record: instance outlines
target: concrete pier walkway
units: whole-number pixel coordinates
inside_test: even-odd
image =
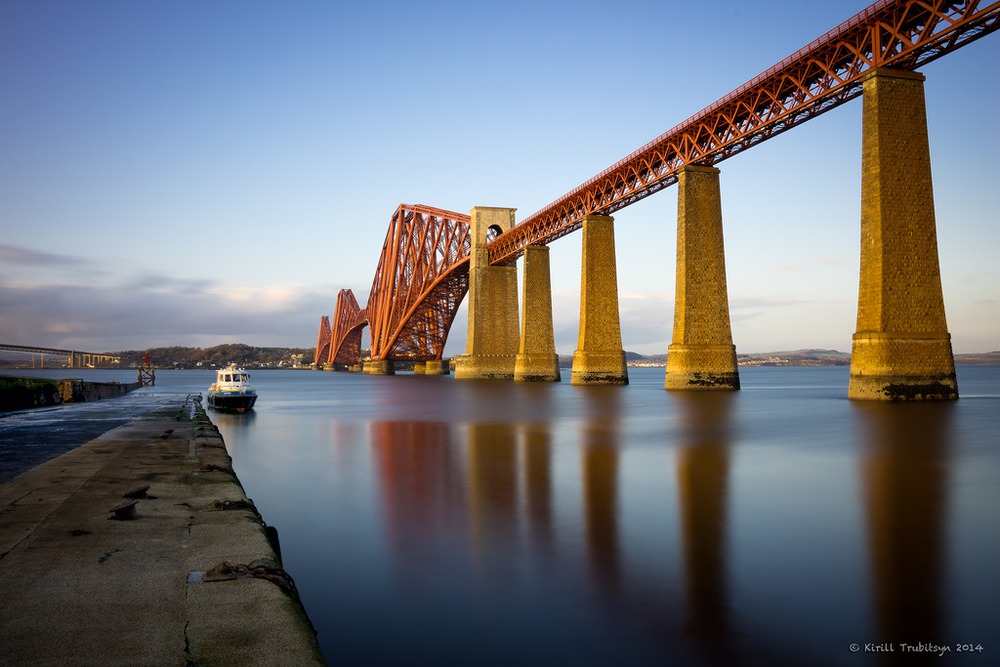
[[[324,665],[313,631],[289,577],[283,570],[268,528],[246,496],[232,469],[222,438],[197,401],[179,394],[175,405],[127,423],[0,486],[0,665]]]

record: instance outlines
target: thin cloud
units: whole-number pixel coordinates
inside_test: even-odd
[[[236,342],[267,346],[307,347],[313,345],[319,314],[327,304],[328,293],[289,285],[260,291],[264,298],[235,301],[225,296],[224,290],[199,292],[60,284],[31,286],[0,286],[0,313],[17,313],[17,317],[0,316],[0,342],[103,351],[137,349],[165,345],[202,346],[209,341],[213,344]]]
[[[8,284],[37,285],[50,283],[55,280],[68,281],[74,283],[99,281],[108,276],[106,267],[97,261],[88,257],[40,251],[16,245],[0,243],[0,281]]]
[[[735,310],[794,306],[815,302],[801,299],[776,298],[762,297],[739,297],[730,299],[730,309]]]
[[[148,273],[143,273],[127,281],[125,285],[126,289],[195,294],[203,293],[209,289],[211,282],[205,279],[181,278],[164,274]]]
[[[69,255],[43,252],[9,244],[0,243],[0,263],[7,263],[19,266],[36,267],[75,267],[84,268],[93,266],[94,262],[88,259]]]

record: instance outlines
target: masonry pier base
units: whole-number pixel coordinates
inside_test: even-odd
[[[363,364],[363,374],[372,375],[395,375],[395,369],[393,360],[390,359],[386,360],[366,360]]]
[[[666,390],[739,390],[740,384],[734,345],[679,345],[671,344],[668,349],[665,385]]]
[[[440,360],[427,360],[424,364],[424,375],[449,375],[449,366],[447,362],[439,359]]]
[[[910,338],[874,333],[858,333],[853,337],[849,398],[863,400],[948,400],[958,398],[956,378],[950,338]]]

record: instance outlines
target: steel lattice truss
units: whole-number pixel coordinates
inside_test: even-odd
[[[314,367],[318,368],[328,361],[330,352],[331,336],[331,329],[329,317],[325,315],[321,317],[314,360]]]
[[[581,227],[584,215],[612,213],[675,183],[680,166],[691,164],[712,165],[852,99],[862,93],[862,77],[873,68],[885,67],[912,70],[999,28],[1000,2],[947,2],[939,0],[881,0],[845,22],[531,216],[489,244],[490,264],[509,263],[521,255],[527,245],[548,243]]]
[[[469,216],[426,206],[400,205],[392,217],[367,304],[372,359],[411,359],[420,360],[441,359],[448,332],[458,308],[468,289],[468,262],[471,241]]]
[[[441,360],[450,325],[468,289],[468,262],[471,244],[470,216],[426,206],[401,204],[393,214],[365,309],[360,309],[351,291],[342,289],[338,296],[329,351],[331,363],[352,364],[360,360],[361,331],[367,324],[370,328],[372,360]]]
[[[351,289],[343,289],[338,292],[335,309],[334,321],[331,334],[331,344],[327,363],[331,365],[336,364],[347,366],[357,364],[361,358],[361,344],[362,330],[366,323],[366,312],[360,307]]]

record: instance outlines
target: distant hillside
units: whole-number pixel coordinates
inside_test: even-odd
[[[799,349],[801,350],[743,354],[737,354],[737,362],[739,366],[850,366],[850,353],[835,350],[813,349]],[[985,353],[955,354],[956,365],[1000,365],[1000,351]],[[643,355],[632,352],[625,352],[628,366],[665,366],[667,354]]]
[[[140,365],[145,353],[149,353],[155,368],[213,368],[235,363],[248,367],[279,367],[312,366],[316,348],[256,347],[244,344],[225,344],[207,348],[183,347],[164,347],[141,350],[110,352],[121,357],[121,367],[134,367]],[[844,366],[850,364],[850,353],[835,350],[815,349],[793,350],[736,355],[739,366]],[[983,353],[955,354],[955,362],[959,365],[1000,365],[1000,351]],[[634,367],[661,367],[666,365],[666,354],[648,355],[625,351],[627,365]],[[573,353],[559,354],[560,366],[571,368]],[[0,362],[5,366],[24,365],[19,362]]]
[[[851,354],[835,350],[815,349],[800,349],[800,350],[738,355],[738,364],[744,366],[844,366],[850,364]]]
[[[986,353],[977,353],[955,354],[955,360],[956,364],[963,365],[1000,365],[1000,350]]]
[[[224,366],[229,363],[235,363],[247,367],[288,367],[302,364],[311,365],[315,352],[315,348],[256,347],[244,344],[225,344],[208,348],[176,347],[151,348],[147,350],[113,352],[121,357],[121,365],[126,367],[141,365],[144,355],[148,352],[154,367],[161,368],[169,367],[182,368],[211,367]]]
[[[835,366],[850,365],[850,354],[834,350],[812,349],[800,349],[802,350],[743,354],[737,354],[737,365],[742,366]],[[634,353],[627,353],[626,358],[630,366],[665,366],[667,354],[645,356]]]

